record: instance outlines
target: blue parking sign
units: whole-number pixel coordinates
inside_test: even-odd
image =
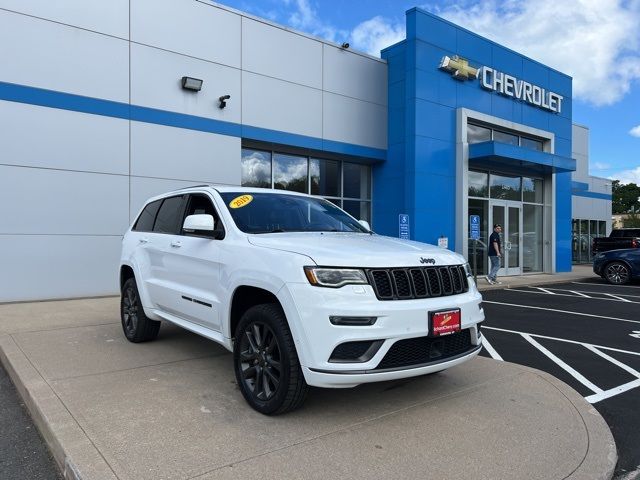
[[[409,215],[407,214],[400,214],[399,217],[399,238],[405,239],[409,239],[410,237]]]
[[[473,240],[478,240],[480,237],[480,216],[478,215],[470,215],[469,219],[470,229],[470,238]]]

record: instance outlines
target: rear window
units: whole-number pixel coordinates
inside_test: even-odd
[[[151,232],[153,229],[153,225],[159,208],[163,200],[159,200],[151,203],[146,206],[141,213],[133,228],[134,231],[138,231]]]
[[[153,232],[158,233],[178,234],[180,232],[185,206],[185,197],[183,196],[165,198],[158,212],[153,229]]]

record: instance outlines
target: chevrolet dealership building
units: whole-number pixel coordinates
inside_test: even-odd
[[[590,261],[590,238],[611,230],[611,189],[607,180],[588,176],[588,129],[572,123],[572,79],[566,75],[415,7],[406,13],[406,39],[383,50],[381,60],[205,0],[111,0],[107,2],[0,0],[0,302],[116,294],[121,237],[148,196],[195,184],[214,183],[294,190],[325,197],[356,217],[370,221],[376,233],[444,245],[473,259],[469,216],[479,215],[478,269],[486,270],[486,243],[493,223],[503,223],[506,252],[503,275],[569,271],[574,262]]]

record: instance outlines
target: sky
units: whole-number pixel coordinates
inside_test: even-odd
[[[640,0],[441,0],[425,3],[400,0],[219,0],[220,3],[324,39],[339,43],[350,42],[351,48],[379,57],[380,50],[405,38],[405,11],[417,6],[572,76],[574,97],[573,122],[590,128],[590,174],[640,185]]]

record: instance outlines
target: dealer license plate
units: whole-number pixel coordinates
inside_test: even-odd
[[[431,312],[431,332],[433,336],[441,336],[451,334],[460,331],[461,327],[461,312],[459,308],[455,309],[445,310],[435,312]]]

